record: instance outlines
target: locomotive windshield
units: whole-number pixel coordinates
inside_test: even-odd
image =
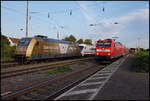
[[[31,39],[24,39],[20,40],[20,42],[18,44],[18,46],[28,46],[29,43]]]
[[[98,47],[111,47],[111,41],[98,41],[97,46]]]
[[[79,46],[81,51],[82,51],[84,47],[83,46]]]
[[[103,41],[101,41],[97,43],[97,47],[103,47]]]
[[[107,42],[105,42],[104,45],[104,47],[110,47],[111,45],[110,41],[109,43]]]

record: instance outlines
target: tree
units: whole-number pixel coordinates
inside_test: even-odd
[[[63,39],[61,40],[71,41],[76,42],[76,38],[72,35],[68,36],[70,37],[66,37]]]
[[[85,39],[84,44],[87,44],[92,45],[92,40],[90,39]]]
[[[65,37],[64,39],[61,40],[70,41],[69,37]]]
[[[83,44],[84,43],[82,38],[78,40],[77,43],[79,44]]]
[[[71,41],[76,42],[76,38],[72,35],[70,35],[69,38]]]

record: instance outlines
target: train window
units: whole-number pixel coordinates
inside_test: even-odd
[[[28,39],[24,39],[20,41],[18,45],[19,46],[27,46],[29,44],[30,40]]]
[[[96,48],[91,48],[89,49],[94,51],[95,49]]]

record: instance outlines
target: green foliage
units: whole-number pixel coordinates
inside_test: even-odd
[[[136,72],[149,72],[149,52],[143,51],[139,51],[141,52],[137,52],[135,55],[135,61],[134,68]]]
[[[9,42],[6,36],[2,35],[1,36],[1,48],[6,47],[4,46],[9,46]]]
[[[79,44],[83,44],[83,42],[84,44],[83,39],[80,39],[76,42]]]
[[[90,39],[85,39],[84,44],[87,44],[92,45],[92,40]]]
[[[7,38],[3,35],[1,35],[1,61],[6,61],[13,60],[12,56],[14,55],[14,52],[16,48],[15,46],[11,47],[9,46],[9,42]]]
[[[76,38],[72,35],[69,36],[70,40],[73,40],[71,41],[76,42]]]
[[[62,40],[70,41],[75,42],[79,43],[77,44],[83,44],[81,43],[92,45],[92,40],[90,39],[85,39],[85,40],[84,42],[82,38],[80,38],[77,42],[76,39],[73,35],[68,36],[70,37],[66,37],[63,39]]]
[[[70,35],[70,36],[63,39],[63,40],[76,42],[76,38],[72,35]]]
[[[46,76],[53,74],[55,74],[59,72],[66,72],[70,70],[71,70],[69,66],[70,65],[62,65],[64,66],[59,66],[54,69],[50,70],[46,72],[45,73]]]
[[[88,65],[84,62],[82,61],[78,63],[81,65]]]

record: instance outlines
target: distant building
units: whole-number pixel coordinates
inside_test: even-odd
[[[17,46],[17,45],[20,40],[21,39],[8,37],[7,38],[10,43],[11,48],[13,46]]]

